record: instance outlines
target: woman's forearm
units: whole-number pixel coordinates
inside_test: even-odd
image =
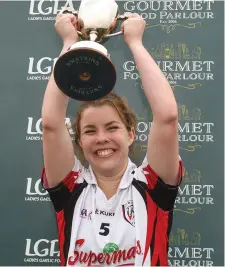
[[[169,83],[164,75],[154,60],[142,44],[143,43],[134,44],[130,45],[130,48],[135,60],[136,65],[139,72],[142,83],[147,99],[149,103],[155,119],[165,121],[169,121],[177,119],[178,115],[177,106],[175,98],[173,92]]]
[[[65,123],[66,112],[68,104],[69,98],[69,97],[64,94],[58,87],[55,82],[53,71],[48,82],[46,89],[44,97],[44,99],[42,107],[42,121],[43,127],[53,128],[64,125]],[[64,45],[59,56],[63,55],[68,49],[69,48],[71,44],[64,44]]]

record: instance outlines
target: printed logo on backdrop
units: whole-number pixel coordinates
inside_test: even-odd
[[[205,21],[214,19],[214,12],[212,11],[214,3],[214,0],[179,0],[173,1],[167,0],[163,1],[153,0],[148,1],[144,0],[139,1],[126,1],[123,5],[124,11],[127,12],[137,13],[145,19],[149,25],[148,24],[147,28],[158,28],[164,31],[168,34],[174,31],[178,28],[180,28],[188,30],[198,28],[202,25]]]
[[[182,228],[178,228],[172,231],[169,238],[169,247],[168,251],[169,265],[172,266],[213,266],[214,262],[213,261],[213,256],[215,252],[215,249],[210,247],[204,247],[201,243],[202,240],[200,232],[189,232]]]
[[[55,20],[56,16],[62,8],[63,7],[75,9],[78,9],[79,5],[79,1],[65,0],[30,0],[29,13],[28,20],[31,21],[50,21]]]
[[[59,57],[55,58],[45,57],[39,58],[29,57],[28,70],[27,80],[30,81],[34,81],[49,80],[51,74],[54,66],[58,58]]]
[[[178,125],[180,150],[188,151],[193,153],[196,149],[200,149],[204,145],[208,145],[214,143],[215,139],[213,130],[214,130],[215,123],[210,121],[203,120],[202,117],[206,118],[200,108],[194,107],[191,108],[186,105],[178,103],[178,108],[179,121]]]
[[[59,257],[58,239],[53,240],[43,239],[36,240],[27,238],[25,241],[25,249],[24,262],[27,263],[38,263],[39,267],[43,263],[44,266],[47,266],[52,263],[54,264],[60,262]]]
[[[180,27],[188,29],[192,29],[198,27],[202,25],[204,21],[214,19],[214,12],[212,11],[214,2],[213,0],[204,0],[196,1],[188,0],[164,1],[152,0],[148,1],[142,0],[140,1],[125,1],[122,4],[121,12],[131,12],[137,13],[142,16],[146,20],[150,20],[148,28],[159,28],[168,33],[175,30],[176,28]],[[64,7],[75,9],[78,9],[80,2],[78,1],[66,0],[30,0],[29,12],[28,19],[30,21],[41,21],[45,20],[49,21],[54,20],[58,12]]]
[[[33,117],[28,117],[27,127],[26,136],[26,140],[29,141],[38,141],[43,139],[42,136],[42,118],[39,118],[37,119]],[[65,124],[67,125],[69,133],[70,133],[72,140],[74,139],[74,132],[71,127],[70,129],[71,123],[72,123],[70,118],[66,118],[65,120]]]
[[[179,188],[178,189],[178,195],[176,198],[174,206],[174,212],[177,212],[185,214],[192,215],[203,209],[205,209],[210,206],[215,204],[214,203],[214,185],[210,184],[204,184],[203,181],[202,175],[200,170],[196,169],[190,170],[185,169],[183,180]]]
[[[179,121],[178,125],[179,137],[178,135],[179,141],[179,145],[180,149],[189,152],[193,152],[197,149],[199,149],[204,145],[209,145],[215,141],[213,130],[214,130],[215,123],[210,121],[202,120],[202,113],[201,109],[197,108],[190,108],[183,104],[178,104],[178,111]],[[148,137],[151,127],[152,114],[149,108],[145,110],[144,114],[136,114],[138,122],[136,128],[136,139],[137,143],[140,148],[140,150],[145,152],[147,148],[147,141]],[[148,117],[149,121],[146,121]]]
[[[25,201],[30,202],[43,202],[50,201],[50,199],[48,195],[48,193],[43,187],[41,183],[41,179],[36,180],[36,179],[29,177],[30,178],[26,178],[26,184]]]
[[[155,46],[148,49],[150,53],[173,88],[175,90],[189,90],[200,89],[205,82],[209,82],[214,81],[214,74],[215,62],[209,58],[203,58],[203,52],[201,47],[196,45],[191,45],[184,43],[179,42],[177,43],[160,43]],[[133,80],[135,83],[135,87],[143,89],[138,71],[134,61],[130,60],[123,63],[123,80]]]

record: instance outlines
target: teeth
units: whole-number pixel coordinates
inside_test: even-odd
[[[99,150],[97,151],[97,155],[102,156],[108,156],[113,153],[113,150],[111,149],[106,149],[104,150]]]

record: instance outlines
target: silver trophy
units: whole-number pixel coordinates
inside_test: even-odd
[[[70,13],[76,16],[81,27],[81,30],[77,32],[82,40],[73,44],[66,53],[58,58],[54,68],[54,77],[57,85],[63,93],[74,99],[81,101],[91,101],[101,98],[109,93],[114,88],[116,81],[116,70],[110,58],[110,56],[107,50],[100,42],[106,41],[110,37],[122,34],[121,30],[120,32],[112,33],[116,28],[118,20],[124,20],[128,18],[128,13],[121,15],[119,15],[117,3],[113,0],[82,0],[78,11],[73,9],[63,8],[59,13]]]

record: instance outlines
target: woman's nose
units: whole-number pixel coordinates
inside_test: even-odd
[[[108,142],[108,138],[106,133],[102,132],[99,132],[96,137],[96,143],[104,143]]]

